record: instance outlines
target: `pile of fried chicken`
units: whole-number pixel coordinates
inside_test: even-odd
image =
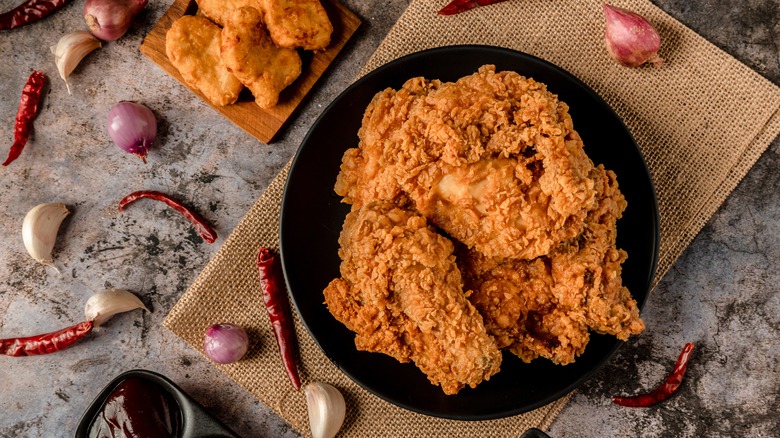
[[[185,15],[175,21],[166,34],[166,55],[188,84],[198,90],[214,105],[223,106],[235,103],[244,86],[251,91],[258,106],[267,110],[278,104],[281,92],[298,78],[302,71],[302,61],[296,49],[318,51],[326,48],[330,43],[333,26],[320,0],[197,0],[199,15]]]
[[[547,90],[546,85],[510,71],[497,72],[493,65],[484,65],[476,73],[453,82],[412,78],[398,90],[386,89],[375,96],[364,114],[357,147],[345,152],[335,190],[351,208],[339,237],[340,274],[324,289],[325,303],[333,316],[354,332],[357,349],[387,354],[402,362],[412,361],[447,394],[457,394],[464,386],[474,387],[499,371],[504,348],[528,363],[539,356],[561,365],[571,364],[586,348],[590,331],[613,335],[622,340],[645,329],[636,302],[621,281],[621,266],[628,254],[616,248],[616,223],[627,205],[612,171],[594,165],[583,149],[583,142],[574,129],[567,105]]]

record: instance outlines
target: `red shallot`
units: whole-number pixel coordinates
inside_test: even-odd
[[[605,37],[607,49],[612,58],[622,65],[630,67],[636,67],[648,62],[656,66],[661,65],[663,60],[657,54],[660,48],[660,36],[652,24],[643,17],[633,12],[603,3],[606,24]]]
[[[207,356],[216,363],[225,364],[236,362],[244,356],[248,349],[248,336],[245,330],[240,326],[229,323],[213,324],[206,329],[204,343],[204,350]]]
[[[83,12],[85,20],[91,32],[97,37],[106,41],[113,41],[123,36],[128,30],[132,21],[135,17],[146,5],[149,0],[87,0],[84,6]]]
[[[128,101],[121,101],[112,107],[109,113],[106,127],[110,136],[118,147],[126,152],[137,155],[145,164],[149,149],[157,137],[157,122],[152,110],[141,104]]]

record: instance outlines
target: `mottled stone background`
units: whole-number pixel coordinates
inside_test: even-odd
[[[348,85],[408,4],[404,1],[348,0],[342,2],[365,23],[276,142],[264,145],[232,125],[139,53],[138,46],[172,1],[151,1],[125,37],[89,55],[70,77],[71,96],[57,74],[49,47],[68,31],[86,28],[81,17],[84,0],[76,0],[43,22],[0,34],[0,144],[9,145],[21,87],[33,68],[45,71],[50,79],[32,140],[16,163],[0,170],[0,230],[5,237],[0,252],[0,337],[20,336],[55,330],[83,319],[83,305],[91,294],[114,286],[135,291],[152,311],[118,316],[77,347],[50,356],[0,359],[0,436],[71,437],[84,408],[112,377],[132,368],[146,368],[168,376],[242,436],[293,437],[298,436],[272,413],[162,326],[161,321],[279,169],[291,158],[305,133],[326,105]],[[705,436],[780,436],[780,276],[775,269],[780,252],[779,142],[777,139],[652,294],[642,313],[649,329],[625,345],[609,363],[578,391],[548,432],[555,437],[602,436],[694,437]],[[775,83],[780,83],[780,0],[653,0],[658,6]],[[160,123],[160,136],[146,164],[114,147],[103,127],[109,108],[119,100],[138,100],[154,110]],[[27,211],[40,202],[63,202],[71,209],[53,252],[62,275],[31,261],[21,241],[21,222]],[[612,405],[610,396],[650,389],[664,378],[685,341],[698,345],[680,394],[654,409],[629,409]],[[182,218],[158,203],[142,201],[118,215],[115,205],[126,193],[141,189],[156,189],[178,195],[215,225],[221,237],[215,245],[204,244]],[[15,7],[19,0],[0,0],[0,11]]]

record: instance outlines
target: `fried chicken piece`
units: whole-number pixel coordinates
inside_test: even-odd
[[[302,64],[300,57],[295,50],[277,48],[270,39],[262,22],[262,16],[256,8],[242,7],[234,11],[227,20],[222,31],[221,48],[221,56],[227,67],[239,80],[251,90],[257,104],[262,108],[268,109],[276,105],[282,90],[294,82],[301,72]]]
[[[631,335],[640,333],[644,328],[636,302],[622,284],[621,267],[627,256],[625,252],[616,248],[616,224],[627,204],[619,190],[614,173],[600,166],[596,169],[597,207],[588,213],[584,229],[580,235],[564,243],[549,254],[530,261],[490,259],[467,249],[458,253],[458,262],[464,274],[466,286],[475,290],[469,298],[483,316],[488,332],[494,336],[500,348],[508,348],[527,363],[540,355],[558,364],[570,364],[584,351],[589,339],[589,329],[625,340]]]
[[[446,394],[455,394],[466,385],[473,387],[498,372],[502,356],[492,337],[487,334],[482,318],[463,292],[461,276],[455,262],[452,243],[434,231],[423,217],[398,208],[387,202],[377,202],[354,208],[347,216],[340,238],[341,278],[334,279],[324,290],[325,301],[331,314],[356,333],[355,344],[359,350],[385,353],[402,362],[413,361],[428,377],[433,384],[440,385]]]
[[[229,17],[236,10],[241,7],[252,7],[259,10],[262,9],[261,0],[196,0],[198,5],[198,11],[218,25],[224,27]]]
[[[284,48],[301,48],[315,51],[323,49],[329,45],[333,28],[326,11],[319,0],[259,0],[262,4],[262,8],[264,15],[264,21],[269,31],[271,38],[277,46]]]
[[[564,241],[580,234],[587,212],[595,207],[595,184],[591,176],[594,165],[584,152],[582,140],[573,128],[567,105],[547,90],[545,85],[512,72],[496,72],[494,66],[486,65],[474,74],[449,83],[419,78],[408,80],[399,91],[389,89],[377,94],[365,111],[359,135],[359,147],[345,153],[335,189],[347,203],[361,205],[373,199],[382,199],[415,209],[451,236],[487,257],[531,259],[547,254]]]
[[[213,105],[223,106],[234,103],[244,86],[225,66],[220,55],[220,47],[221,29],[204,17],[185,15],[173,23],[166,35],[166,53],[171,62],[179,71],[186,83],[200,91]]]

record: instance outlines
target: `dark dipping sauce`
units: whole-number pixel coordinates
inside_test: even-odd
[[[181,413],[178,405],[170,393],[159,385],[147,379],[136,377],[128,377],[119,384],[109,396],[99,412],[93,420],[89,432],[89,438],[154,438],[177,437],[179,433],[181,421]]]

